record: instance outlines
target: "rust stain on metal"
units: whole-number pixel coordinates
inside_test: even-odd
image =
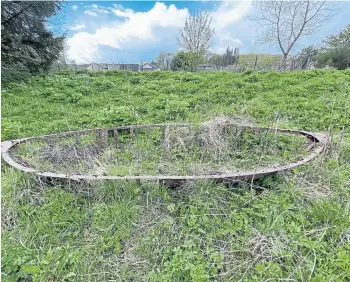
[[[116,145],[118,145],[118,130],[117,129],[113,129],[114,137],[115,146]]]
[[[135,136],[133,127],[130,127],[130,142],[133,143],[134,142],[134,138]]]
[[[149,125],[138,125],[122,126],[108,129],[104,128],[92,129],[66,132],[55,134],[24,138],[15,140],[5,141],[1,143],[1,150],[3,159],[8,165],[27,173],[32,173],[40,177],[45,177],[53,179],[73,180],[78,181],[83,180],[87,181],[98,180],[144,180],[157,181],[161,184],[171,187],[179,186],[190,180],[206,179],[216,181],[222,183],[230,183],[238,181],[247,181],[269,175],[288,170],[300,165],[304,164],[310,161],[320,154],[325,148],[328,142],[328,136],[323,133],[319,133],[296,130],[251,126],[232,124],[225,124],[225,126],[232,126],[251,129],[258,132],[265,131],[273,131],[287,134],[304,136],[308,144],[308,148],[309,154],[302,159],[295,162],[260,169],[235,172],[228,172],[223,174],[211,175],[189,175],[185,176],[171,175],[151,175],[119,176],[68,174],[49,172],[43,172],[30,167],[27,167],[13,159],[10,154],[10,149],[22,143],[35,139],[51,140],[52,138],[66,136],[76,136],[78,142],[80,135],[88,133],[95,132],[97,138],[102,147],[107,145],[108,132],[111,131],[114,133],[114,142],[118,143],[118,135],[119,131],[129,131],[132,141],[134,137],[134,130],[145,129],[148,135],[150,128],[160,128],[164,137],[166,127],[182,127],[191,126],[188,124],[151,124]]]

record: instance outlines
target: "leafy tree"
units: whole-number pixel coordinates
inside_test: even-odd
[[[223,65],[226,66],[231,65],[233,62],[233,49],[230,49],[230,47],[227,47],[226,52],[223,56]]]
[[[350,67],[350,25],[348,25],[338,34],[329,36],[324,42],[326,46],[322,48],[320,52],[316,58],[318,67],[324,67],[328,65],[334,67],[338,69],[345,69]]]
[[[239,53],[239,48],[235,48],[233,51],[233,48],[227,47],[226,52],[223,57],[223,66],[227,66],[236,64],[238,63]]]
[[[197,56],[199,55],[192,53],[194,52],[188,52],[180,51],[180,52],[176,54],[176,55],[172,61],[171,66],[171,70],[176,71],[188,71],[192,72],[196,71],[199,64],[204,63],[204,61],[205,61],[203,56]]]
[[[171,69],[174,71],[189,71],[191,68],[191,60],[190,53],[185,53],[184,51],[180,51],[182,52],[177,53],[174,58],[171,64]]]
[[[177,38],[179,46],[186,52],[189,53],[190,60],[191,64],[190,70],[194,72],[199,64],[204,61],[204,56],[208,50],[210,46],[210,41],[215,31],[210,27],[211,23],[211,19],[206,11],[201,11],[197,14],[189,17],[186,20],[184,28],[180,30],[179,37]]]
[[[317,66],[320,67],[324,67],[328,65],[329,66],[334,67],[340,70],[346,69],[350,67],[350,47],[341,47],[343,48],[338,48],[330,49],[325,52],[320,53],[316,58],[317,58]]]
[[[215,31],[210,27],[211,21],[207,12],[202,11],[198,14],[193,16],[187,17],[184,28],[180,30],[179,38],[177,38],[179,46],[186,52],[191,52],[199,56],[204,56],[205,52],[209,49],[210,45],[210,41]]]
[[[257,21],[260,27],[263,28],[264,32],[261,38],[261,42],[269,42],[278,44],[283,54],[283,66],[285,70],[288,56],[291,50],[300,37],[311,35],[323,25],[326,23],[329,18],[335,14],[335,10],[332,8],[331,4],[326,1],[314,1],[310,0],[300,1],[291,1],[280,0],[276,1],[255,1],[254,4],[259,14],[252,18],[253,20]]]
[[[224,60],[224,55],[218,54],[213,53],[211,57],[209,58],[208,62],[213,65],[220,67],[223,66]]]
[[[350,45],[350,24],[349,24],[337,35],[332,35],[328,37],[326,41],[323,42],[330,48],[334,48],[349,47]]]
[[[47,30],[45,23],[49,17],[54,15],[59,11],[62,6],[62,2],[54,1],[3,1],[1,7],[1,26],[2,36],[1,47],[2,69],[3,74],[2,79],[5,82],[12,79],[17,79],[22,77],[26,74],[44,72],[48,70],[53,62],[58,59],[63,48],[63,37],[54,37],[53,33]]]

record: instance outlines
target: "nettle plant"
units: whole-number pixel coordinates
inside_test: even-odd
[[[97,125],[116,125],[131,124],[135,122],[134,113],[133,115],[133,110],[128,107],[124,106],[116,106],[112,105],[102,109],[95,118],[94,123]]]

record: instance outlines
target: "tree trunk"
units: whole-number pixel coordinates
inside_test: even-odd
[[[254,71],[255,70],[257,66],[258,56],[257,54],[255,61],[254,67]]]
[[[282,71],[286,71],[287,69],[287,64],[288,54],[284,54],[283,56],[282,67]]]

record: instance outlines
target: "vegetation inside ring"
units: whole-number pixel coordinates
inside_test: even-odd
[[[48,172],[56,174],[115,177],[152,176],[157,177],[216,176],[249,171],[263,171],[269,168],[277,168],[292,163],[296,163],[306,158],[314,147],[311,140],[293,131],[288,134],[282,130],[245,126],[214,120],[201,124],[128,126],[111,129],[101,129],[73,132],[47,136],[30,138],[10,148],[9,152],[16,163],[39,172]]]

